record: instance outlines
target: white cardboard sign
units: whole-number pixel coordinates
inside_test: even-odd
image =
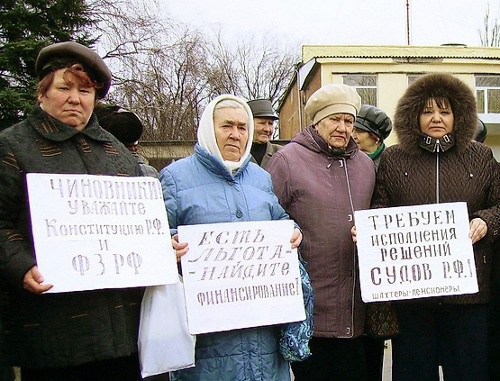
[[[466,203],[449,203],[374,209],[355,212],[362,299],[366,302],[397,300],[474,293],[478,292],[478,287],[472,243],[469,237],[469,221]]]
[[[37,265],[46,282],[55,286],[47,292],[63,292],[110,288],[118,288],[170,284],[178,282],[176,258],[171,245],[169,226],[159,180],[151,177],[121,177],[86,175],[36,174],[27,174],[27,184]]]
[[[290,240],[294,227],[292,220],[268,221],[178,226],[179,242],[189,242],[189,252],[181,259],[186,298],[189,332],[196,334],[283,323],[304,320],[305,316],[297,251],[291,248]]]

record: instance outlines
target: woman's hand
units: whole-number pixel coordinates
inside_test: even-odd
[[[40,294],[47,291],[54,286],[50,284],[44,284],[43,286],[44,279],[37,266],[33,266],[24,276],[23,281],[23,288],[28,291],[35,294]]]
[[[481,239],[486,235],[488,228],[486,222],[480,218],[475,218],[469,222],[469,236],[471,239],[473,244],[480,240]]]
[[[357,233],[356,228],[354,225],[351,229],[351,236],[354,243],[358,242],[357,241]]]
[[[178,235],[176,234],[172,237],[171,242],[176,254],[177,262],[180,262],[182,256],[186,254],[189,249],[188,247],[188,243],[187,242],[181,243],[178,242]]]
[[[292,245],[292,249],[297,248],[300,244],[302,240],[303,236],[301,231],[297,228],[295,228],[292,236],[290,241]]]

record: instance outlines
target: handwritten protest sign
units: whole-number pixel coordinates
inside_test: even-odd
[[[121,177],[82,175],[40,174],[27,174],[27,181],[35,251],[38,266],[46,282],[55,286],[48,292],[61,292],[168,284],[172,284],[178,281],[176,258],[171,245],[169,228],[159,180],[151,177]]]
[[[290,239],[293,232],[293,221],[261,221],[250,222],[179,226],[179,242],[189,242],[189,252],[181,258],[186,298],[189,332],[195,334],[282,323],[305,320],[305,316],[297,252],[296,249],[291,249]]]
[[[366,302],[421,298],[439,296],[476,293],[478,288],[472,244],[469,234],[469,221],[466,203],[461,202],[376,209],[355,212],[362,298]]]

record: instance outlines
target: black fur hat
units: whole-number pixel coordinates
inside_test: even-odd
[[[112,134],[121,142],[125,145],[131,145],[137,142],[141,137],[143,130],[143,124],[137,115],[118,106],[100,106],[95,108],[94,113],[95,113],[102,128],[108,131]]]

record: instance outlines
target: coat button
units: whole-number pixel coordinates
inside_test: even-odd
[[[236,216],[237,218],[241,218],[243,215],[243,213],[239,210],[236,211]]]

